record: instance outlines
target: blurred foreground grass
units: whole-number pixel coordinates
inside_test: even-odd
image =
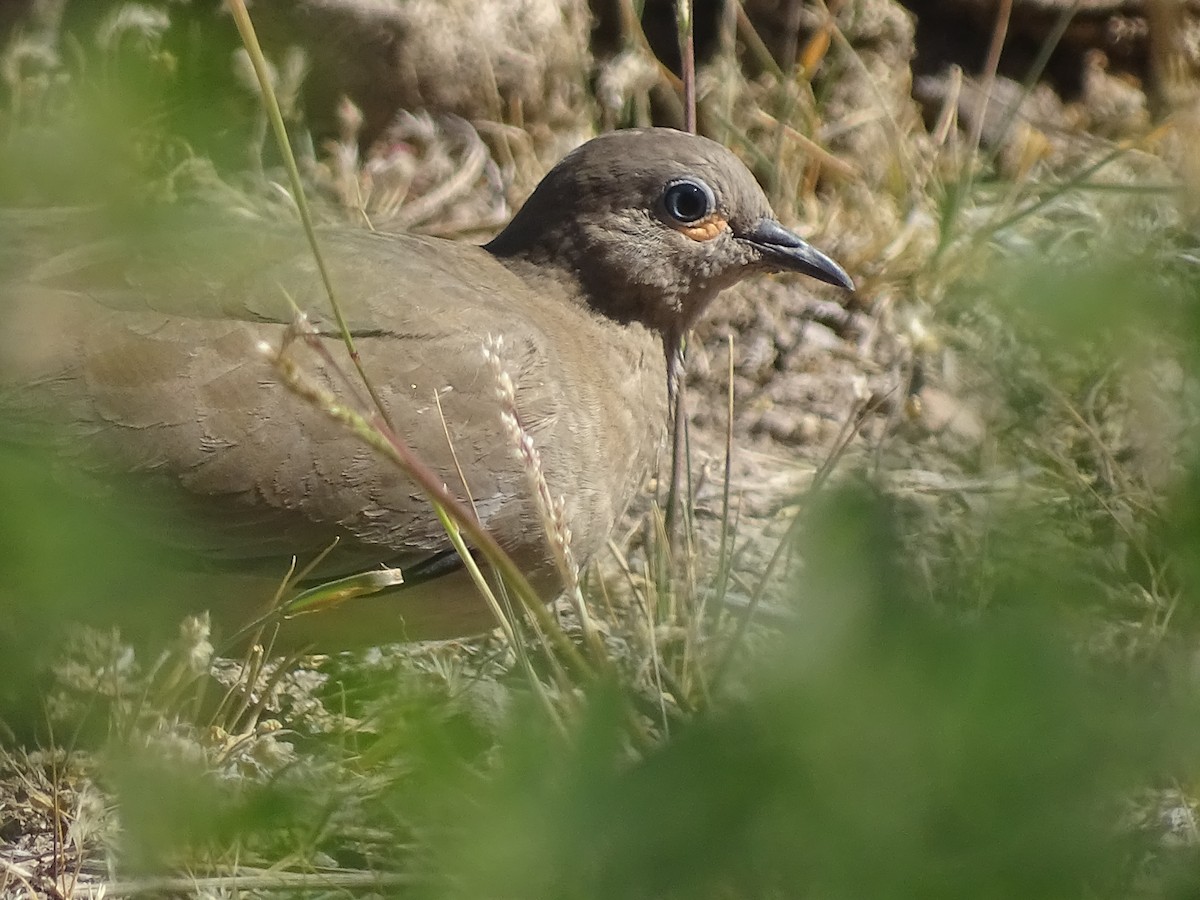
[[[502,676],[489,693],[419,666],[389,668],[377,658],[337,684],[325,682],[314,691],[334,723],[307,733],[313,712],[233,734],[192,721],[175,705],[118,733],[82,769],[117,800],[119,827],[105,841],[126,879],[177,868],[195,871],[202,895],[207,867],[362,873],[361,890],[372,888],[371,872],[404,872],[406,894],[475,897],[935,897],[1194,896],[1200,886],[1194,842],[1172,850],[1165,822],[1187,810],[1200,747],[1193,636],[1173,634],[1146,665],[1129,666],[1085,649],[1067,612],[1093,607],[1099,579],[1090,550],[1028,528],[1011,528],[991,559],[962,557],[954,563],[990,590],[985,608],[949,590],[930,598],[917,584],[891,501],[854,479],[826,490],[805,516],[804,571],[787,598],[796,622],[775,635],[760,635],[726,691],[643,756],[630,749],[616,682],[594,688],[565,732],[554,726],[516,681]],[[47,592],[65,592],[53,567],[28,554],[4,579],[23,590],[5,614],[27,623]],[[25,513],[19,526],[25,546],[57,557],[63,549],[60,511],[48,505]],[[1175,546],[1194,560],[1200,538],[1188,492],[1180,492],[1184,516],[1172,523]],[[7,678],[25,679],[24,659],[6,649]],[[133,672],[109,674],[136,685]],[[79,813],[66,803],[64,821]]]

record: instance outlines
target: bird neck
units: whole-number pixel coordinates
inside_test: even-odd
[[[551,247],[534,242],[515,245],[502,234],[484,247],[507,268],[532,285],[552,283],[557,291],[596,314],[623,324],[638,323],[659,334],[667,347],[675,346],[707,304],[707,299],[684,294],[662,280],[660,271],[649,269],[639,273],[585,247],[583,243],[563,241],[561,234]]]

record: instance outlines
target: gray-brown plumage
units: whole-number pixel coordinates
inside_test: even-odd
[[[479,517],[550,598],[558,584],[523,468],[501,427],[495,380],[481,353],[485,335],[501,336],[522,422],[535,439],[552,494],[565,496],[575,555],[583,561],[597,552],[657,458],[667,422],[666,355],[721,289],[754,272],[792,270],[850,288],[852,283],[838,266],[777,223],[759,186],[732,153],[708,140],[660,128],[607,134],[578,148],[550,172],[506,230],[484,248],[421,237],[329,228],[318,235],[365,366],[398,432],[458,496],[471,500]],[[345,359],[311,255],[296,228],[233,223],[141,234],[136,241],[94,240],[32,264],[31,259],[52,236],[81,233],[79,213],[62,213],[70,222],[43,213],[37,229],[24,217],[0,218],[5,328],[0,339],[0,409],[29,441],[29,424],[56,425],[55,453],[133,486],[146,501],[181,507],[163,542],[232,570],[281,575],[292,555],[310,559],[341,539],[322,565],[322,576],[349,574],[385,564],[418,572],[449,553],[449,543],[421,493],[395,467],[285,388],[256,346],[263,340],[277,346],[293,315],[288,298],[315,320],[334,358]],[[478,632],[492,623],[460,567],[439,577],[287,623],[293,641],[311,640],[322,646]],[[212,596],[235,623],[258,612],[236,591]],[[330,375],[310,352],[301,361],[319,379]]]

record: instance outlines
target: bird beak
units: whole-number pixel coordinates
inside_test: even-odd
[[[778,271],[793,271],[808,275],[820,281],[854,291],[854,284],[849,275],[833,260],[814,248],[801,238],[772,219],[766,217],[741,237],[757,247],[767,262],[775,266]]]

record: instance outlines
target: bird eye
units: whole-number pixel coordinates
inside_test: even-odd
[[[702,182],[691,180],[681,180],[669,184],[663,193],[663,205],[666,212],[671,218],[682,224],[692,224],[712,213],[716,205],[711,189]]]

